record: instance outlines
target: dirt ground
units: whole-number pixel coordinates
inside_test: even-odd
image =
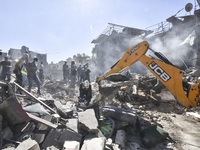
[[[175,102],[171,103],[165,103],[167,102],[162,103],[158,106],[154,105],[150,102],[144,102],[144,104],[143,105],[139,105],[138,110],[140,113],[141,118],[151,124],[156,124],[163,127],[164,130],[168,132],[172,140],[168,140],[160,144],[159,144],[152,148],[157,150],[161,149],[165,149],[170,150],[170,149],[177,150],[199,150],[200,148],[200,133],[199,135],[200,127],[200,118],[195,117],[186,113],[191,112],[195,112],[196,114],[200,114],[200,108],[187,109]],[[145,126],[145,122],[141,122],[141,126]],[[139,101],[138,104],[140,103]]]

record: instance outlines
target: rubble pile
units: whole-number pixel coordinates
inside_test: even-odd
[[[160,95],[162,101],[157,101],[151,97],[148,90],[141,87],[139,76],[145,78],[140,75],[136,76],[134,75],[132,79],[128,81],[121,81],[117,82],[107,81],[102,81],[99,86],[95,81],[91,83],[92,87],[93,97],[89,107],[83,104],[78,102],[79,89],[77,84],[75,89],[71,89],[68,82],[60,81],[45,81],[42,88],[42,96],[36,97],[36,88],[31,95],[24,88],[22,95],[16,94],[14,88],[15,84],[1,84],[1,93],[2,99],[0,105],[0,149],[7,150],[15,149],[19,150],[26,149],[33,150],[45,149],[50,150],[63,149],[67,150],[71,149],[76,150],[123,150],[154,149],[199,149],[198,140],[200,137],[198,134],[200,124],[198,116],[199,112],[198,108],[188,109],[178,104],[176,100],[170,97],[164,97],[165,94]],[[191,140],[186,140],[189,136]],[[165,88],[164,93],[168,92]],[[187,127],[191,128],[190,131]]]

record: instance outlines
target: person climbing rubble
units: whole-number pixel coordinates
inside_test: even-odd
[[[29,56],[26,52],[23,57],[22,57],[16,62],[15,67],[13,71],[14,75],[15,73],[16,79],[16,83],[20,85],[21,87],[22,85],[22,79],[23,81],[22,74],[22,69],[24,64],[25,66],[28,62],[28,58]],[[19,89],[18,88],[17,92],[21,93],[21,90]]]
[[[31,92],[32,84],[33,86],[33,82],[34,80],[38,88],[37,93],[37,94],[41,95],[40,87],[40,83],[39,79],[37,75],[37,69],[36,62],[38,62],[38,60],[39,59],[35,58],[34,57],[33,62],[30,63],[30,61],[27,65],[27,75],[29,84],[28,89],[29,92]]]
[[[88,80],[86,80],[80,84],[79,90],[80,96],[77,98],[79,98],[79,102],[85,102],[86,104],[86,106],[88,106],[91,100],[92,96],[92,89],[90,84]]]
[[[8,57],[4,57],[4,61],[1,61],[0,63],[0,67],[2,67],[1,78],[1,79],[5,81],[10,82],[11,77],[10,79],[11,73],[10,69],[11,67],[11,63],[8,59]]]
[[[43,61],[40,61],[39,72],[39,78],[41,83],[45,82],[44,81],[44,68]]]

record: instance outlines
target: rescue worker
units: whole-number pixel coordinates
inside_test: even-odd
[[[44,69],[43,61],[40,62],[39,71],[39,78],[41,83],[45,82],[44,81],[44,73],[43,69]]]
[[[21,73],[22,73],[22,87],[26,87],[24,86],[28,85],[27,72],[25,65],[23,65]]]
[[[69,65],[68,67],[66,60],[65,63],[63,65],[63,77],[64,81],[67,81],[69,77]]]
[[[27,75],[29,84],[28,89],[29,92],[31,92],[32,84],[33,86],[33,80],[36,84],[38,89],[37,91],[37,94],[41,95],[40,87],[40,83],[39,79],[37,75],[37,69],[36,62],[38,62],[38,60],[39,59],[35,58],[34,57],[33,62],[27,64]]]
[[[72,61],[71,64],[71,79],[70,86],[71,88],[75,88],[76,79],[77,73],[77,69],[74,61]]]
[[[79,83],[81,83],[81,79],[80,81],[81,77],[81,72],[82,66],[80,64],[79,67],[77,69],[77,78]]]
[[[21,87],[22,85],[22,71],[21,73],[23,65],[26,65],[28,62],[28,58],[29,56],[26,52],[23,57],[18,60],[15,65],[15,67],[13,71],[14,74],[15,72],[16,78],[16,83],[20,85]],[[19,89],[18,88],[17,92],[21,93],[21,90]]]
[[[88,106],[91,100],[92,96],[92,89],[90,84],[88,80],[86,80],[80,84],[79,91],[80,95],[79,98],[79,102],[85,102],[86,104],[86,106]]]
[[[8,59],[8,57],[4,57],[4,61],[1,61],[0,64],[1,68],[2,66],[1,79],[5,81],[10,82],[11,73],[10,69],[11,67],[11,63]]]
[[[91,70],[88,68],[88,64],[87,62],[84,66],[85,73],[84,80],[88,80],[90,83],[90,74]]]

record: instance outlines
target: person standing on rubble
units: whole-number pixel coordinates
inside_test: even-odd
[[[82,66],[80,64],[79,67],[77,69],[77,78],[79,83],[81,83],[80,78],[81,80],[81,72]]]
[[[84,66],[85,73],[84,80],[88,80],[90,83],[90,74],[91,70],[88,68],[88,64],[87,62]]]
[[[66,60],[65,63],[63,65],[63,77],[64,81],[68,81],[69,73],[69,65],[68,67]]]
[[[71,88],[75,88],[76,79],[77,73],[77,69],[74,61],[72,61],[71,64],[71,79],[70,86]]]
[[[39,69],[39,78],[41,83],[45,82],[44,81],[44,73],[43,69],[44,69],[43,61],[41,59]]]
[[[79,83],[83,82],[85,77],[85,71],[84,67],[85,66],[81,67],[80,74],[80,78]]]
[[[9,61],[7,55],[5,58],[4,56],[4,61],[1,61],[0,63],[0,67],[2,67],[1,78],[1,79],[5,81],[10,82],[11,76],[11,71],[10,70],[11,66],[11,62]],[[7,81],[6,79],[7,77]]]
[[[39,79],[37,75],[37,69],[36,62],[38,62],[38,60],[39,59],[35,58],[34,57],[33,62],[30,63],[30,61],[27,65],[27,75],[29,84],[28,89],[29,92],[31,92],[32,84],[33,86],[33,82],[34,80],[36,84],[38,89],[37,92],[37,94],[41,95],[40,87],[40,83]]]
[[[90,84],[88,80],[86,80],[80,84],[79,89],[80,96],[79,97],[79,102],[86,102],[86,106],[88,106],[91,100],[92,96],[92,89]]]
[[[25,66],[28,62],[28,58],[29,56],[26,52],[23,57],[22,57],[16,62],[15,67],[13,71],[14,74],[15,72],[16,79],[16,83],[21,86],[22,86],[22,68],[24,64]],[[21,90],[19,89],[18,88],[17,92],[21,93]]]

